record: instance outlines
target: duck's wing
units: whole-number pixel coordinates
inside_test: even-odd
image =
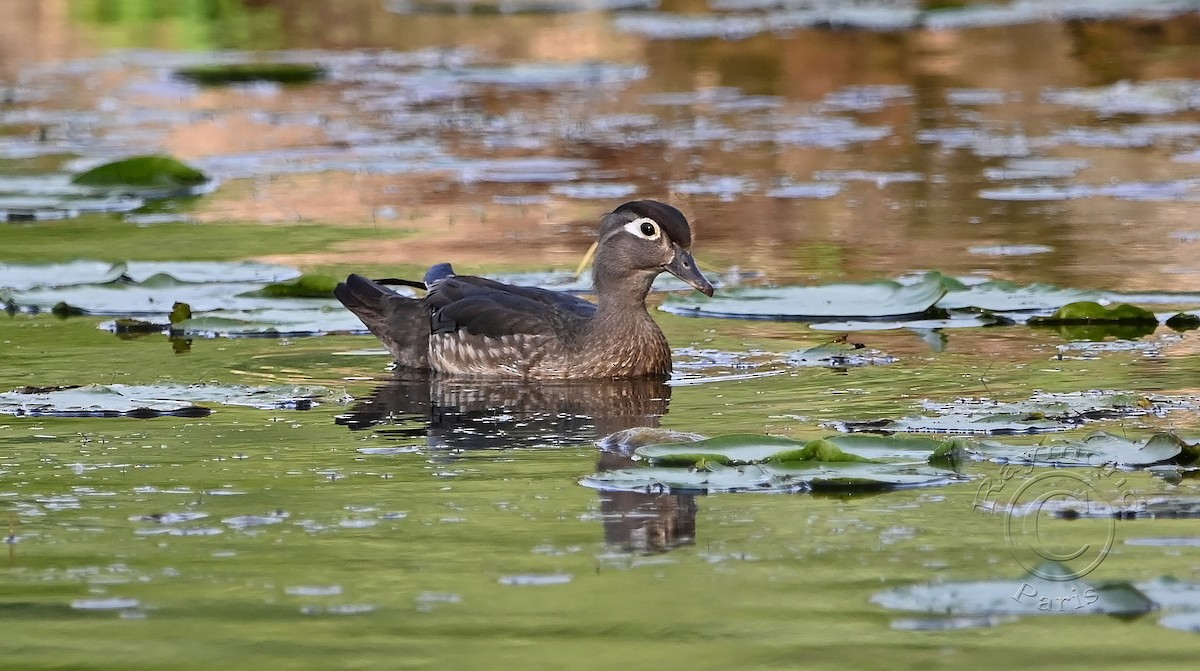
[[[473,334],[497,338],[508,335],[559,335],[572,324],[590,317],[595,313],[596,305],[576,296],[541,288],[510,285],[480,277],[455,275],[451,273],[435,277],[425,276],[429,291],[423,301],[431,312],[431,333],[442,334],[464,330]]]

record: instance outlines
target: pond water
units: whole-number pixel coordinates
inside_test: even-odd
[[[381,2],[377,0],[159,3],[109,0],[9,0],[0,7],[0,290],[10,309],[0,328],[0,658],[14,668],[379,668],[606,668],[1188,668],[1200,643],[1200,493],[1193,464],[1200,430],[1197,331],[1084,331],[1026,326],[1028,303],[977,315],[988,279],[1063,288],[1020,290],[1044,314],[1073,299],[1135,302],[1161,316],[1200,308],[1200,2],[1026,2],[931,9],[909,2]],[[696,228],[695,255],[727,295],[829,283],[956,276],[973,288],[936,291],[949,316],[823,323],[686,316],[703,299],[675,293],[655,315],[676,351],[671,383],[511,384],[395,377],[377,343],[331,300],[252,296],[266,284],[308,275],[418,276],[429,263],[452,260],[460,272],[521,273],[529,282],[569,281],[604,212],[636,196],[677,204]],[[883,432],[956,442],[952,462],[909,464],[891,442],[868,456],[896,467],[948,474],[924,487],[865,486],[831,465],[827,482],[760,494],[744,478],[779,465],[726,465],[711,453],[691,469],[635,461],[631,441],[657,442],[664,434],[602,438],[631,427],[811,440]],[[167,201],[81,191],[69,176],[118,157],[169,153],[216,178],[211,193]],[[174,76],[180,67],[252,60],[317,64],[325,76],[312,84],[204,86]],[[175,334],[122,332],[116,317],[164,322],[174,300],[191,302],[198,316]],[[47,312],[59,300],[91,312],[63,319]]]

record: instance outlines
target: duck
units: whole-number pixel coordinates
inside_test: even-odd
[[[624,203],[602,217],[593,264],[594,303],[576,295],[538,287],[513,285],[482,277],[457,275],[448,262],[431,266],[421,282],[401,279],[373,280],[353,273],[335,287],[334,295],[378,338],[393,357],[397,368],[455,377],[555,380],[614,378],[669,377],[672,370],[671,349],[663,332],[647,311],[646,298],[656,277],[666,271],[711,298],[715,289],[699,269],[692,254],[692,229],[686,217],[675,207],[652,199]],[[387,286],[398,284],[425,290],[424,297],[407,297]]]

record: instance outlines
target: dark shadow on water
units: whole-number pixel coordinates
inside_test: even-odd
[[[400,445],[424,444],[431,449],[430,458],[452,460],[459,451],[519,448],[552,448],[591,444],[603,436],[632,427],[658,427],[669,406],[672,388],[657,380],[546,381],[527,383],[510,381],[456,380],[412,374],[399,376],[375,388],[370,395],[358,400],[334,421],[354,431],[370,430]],[[631,553],[664,551],[694,542],[697,506],[694,495],[601,492],[599,497],[607,544]],[[628,455],[600,451],[597,470],[627,468],[632,464]]]

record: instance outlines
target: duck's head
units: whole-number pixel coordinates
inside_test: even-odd
[[[653,200],[639,200],[623,204],[604,217],[602,223],[594,265],[598,292],[607,281],[628,282],[634,278],[644,279],[646,289],[655,276],[665,270],[711,298],[714,288],[699,270],[690,250],[692,238],[690,225],[682,213],[672,206]]]

